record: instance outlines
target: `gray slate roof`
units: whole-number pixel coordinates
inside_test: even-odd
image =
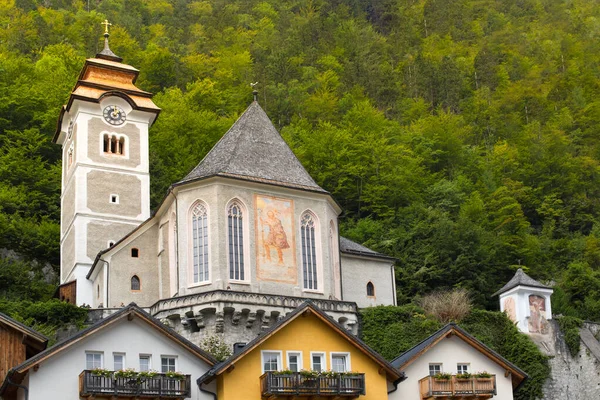
[[[223,176],[279,185],[326,193],[311,177],[278,132],[260,105],[255,100],[227,132],[203,159],[179,184],[198,179],[214,176]]]
[[[374,251],[362,245],[344,237],[340,236],[340,251],[343,253],[366,256],[370,257],[383,258],[391,260],[395,260],[394,258]]]
[[[503,293],[518,286],[525,286],[541,288],[550,289],[550,287],[542,284],[529,276],[520,268],[519,268],[512,279],[498,291],[491,296],[495,296]]]

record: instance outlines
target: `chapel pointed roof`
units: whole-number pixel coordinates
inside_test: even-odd
[[[183,179],[178,184],[215,176],[221,176],[327,193],[311,177],[276,129],[265,112],[260,106],[257,101],[253,101],[239,118],[196,167]]]
[[[550,287],[543,284],[534,279],[529,276],[520,268],[519,268],[511,280],[499,290],[491,296],[495,296],[503,293],[518,286],[526,286],[546,289],[550,289]]]

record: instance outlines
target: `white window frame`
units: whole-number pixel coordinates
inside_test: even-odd
[[[138,363],[139,371],[143,371],[141,367],[141,359],[143,358],[147,358],[148,360],[148,370],[152,370],[152,356],[151,354],[147,354],[141,353],[143,354],[139,354],[138,361]]]
[[[86,368],[87,370],[99,368],[104,368],[104,353],[100,351],[86,351],[85,354],[85,362]],[[99,367],[95,367],[89,368],[88,365],[88,361],[87,359],[88,355],[99,355],[100,357],[100,365]]]
[[[113,368],[114,372],[120,370],[116,368],[116,357],[122,357],[122,368],[120,369],[126,369],[126,353],[120,352],[113,352]]]
[[[165,358],[174,360],[174,371],[177,371],[178,364],[178,360],[177,356],[173,355],[161,355],[160,357],[161,361],[160,363],[161,373],[163,373],[167,371],[162,371],[163,367],[163,359]]]
[[[471,368],[470,367],[470,363],[457,363],[457,373],[460,374],[468,373]],[[467,368],[463,371],[459,370],[461,369],[460,366],[464,366]]]
[[[210,211],[208,205],[205,201],[198,199],[191,206],[188,213],[188,235],[189,240],[188,251],[189,262],[188,275],[188,287],[191,287],[207,285],[211,283],[212,274],[210,258],[211,254],[211,240],[210,217]],[[207,271],[208,279],[196,281],[194,279],[194,235],[193,226],[194,210],[198,205],[203,206],[206,212],[207,230],[207,252],[208,256],[207,265]]]
[[[429,363],[428,370],[429,376],[433,376],[434,375],[438,372],[433,373],[435,374],[430,373],[432,372],[431,367],[434,366],[439,366],[439,372],[439,373],[443,373],[444,369],[443,368],[443,363]]]
[[[249,250],[250,246],[249,239],[249,229],[250,219],[248,209],[243,201],[236,197],[228,201],[225,209],[226,225],[226,243],[227,265],[227,274],[228,282],[236,284],[251,284],[250,267],[250,257]],[[235,203],[240,207],[242,214],[242,233],[244,237],[242,241],[243,249],[242,253],[244,260],[243,271],[244,279],[232,279],[230,273],[230,255],[229,248],[230,244],[229,229],[229,208]]]
[[[345,358],[345,364],[346,371],[342,371],[345,372],[350,372],[351,370],[351,357],[349,352],[331,352],[330,355],[330,367],[333,371],[334,362],[333,364],[333,358],[336,356],[344,356]]]
[[[276,354],[277,356],[277,371],[281,371],[283,368],[282,360],[283,361],[282,355],[282,351],[280,350],[262,350],[261,353],[261,370],[263,375],[266,372],[264,367],[265,361],[265,355],[268,354]]]
[[[298,365],[297,369],[298,368],[297,372],[301,371],[303,368],[303,356],[302,351],[290,350],[292,351],[286,351],[286,368],[291,371],[290,360],[290,356],[296,356],[298,361],[297,363]]]
[[[320,222],[315,212],[309,209],[305,209],[300,215],[299,222],[298,220],[300,249],[301,271],[302,288],[303,292],[314,293],[324,293],[323,284],[323,265],[322,258]],[[314,225],[315,247],[315,256],[317,279],[316,283],[318,288],[314,289],[305,287],[304,280],[304,263],[302,249],[302,220],[305,214],[308,214],[312,217]]]
[[[326,352],[322,351],[311,351],[310,354],[310,364],[311,370],[315,370],[314,367],[313,357],[316,356],[320,356],[321,358],[321,362],[322,368],[321,366],[321,371],[326,371],[327,369],[327,361]]]

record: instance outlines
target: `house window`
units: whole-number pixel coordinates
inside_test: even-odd
[[[131,279],[131,290],[134,291],[140,291],[141,289],[141,282],[138,276],[137,275],[133,275]]]
[[[311,351],[311,370],[316,371],[321,371],[326,370],[325,359],[325,353],[312,353]]]
[[[245,280],[244,261],[244,248],[243,225],[243,213],[241,205],[237,202],[234,201],[228,208],[228,236],[229,260],[230,280]]]
[[[139,256],[139,249],[137,248],[132,248],[131,251],[131,257],[134,258],[138,258]]]
[[[149,355],[140,355],[139,358],[139,370],[142,371],[149,371],[151,368],[151,356]]]
[[[108,154],[123,155],[125,154],[125,137],[119,137],[115,135],[104,134],[103,139],[103,151]]]
[[[107,246],[108,248],[112,248],[110,247],[114,246],[115,242],[113,240],[109,240],[111,241],[108,241]]]
[[[287,364],[288,369],[294,372],[298,372],[303,369],[302,368],[302,353],[300,352],[287,352]]]
[[[442,364],[435,363],[437,364],[429,364],[429,375],[432,376],[442,372]]]
[[[99,352],[89,352],[87,353],[86,354],[86,368],[87,370],[91,370],[99,368],[103,368],[103,353]]]
[[[125,354],[121,353],[115,353],[113,354],[114,366],[114,371],[124,370],[125,366]]]
[[[97,298],[100,298],[100,287],[98,283],[97,288]]]
[[[468,373],[469,368],[469,364],[457,364],[457,373],[460,374],[464,374]]]
[[[261,353],[262,357],[262,361],[263,373],[271,371],[277,371],[281,370],[281,352],[275,351],[262,351]]]
[[[206,206],[201,203],[197,203],[193,209],[192,214],[192,226],[193,248],[193,283],[205,282],[209,280],[209,273],[208,262],[209,258],[208,235],[208,227],[207,225],[208,219]]]
[[[161,356],[161,372],[163,373],[176,371],[176,357],[165,356]]]
[[[119,204],[119,196],[116,194],[111,194],[110,197],[110,203],[113,204]]]
[[[314,290],[318,290],[317,262],[316,251],[315,226],[315,219],[310,212],[305,212],[301,218],[301,239],[302,257],[303,279],[305,289]]]
[[[375,291],[374,286],[372,282],[368,282],[366,288],[368,298],[369,297],[374,297],[375,295]]]
[[[332,353],[331,358],[331,369],[335,372],[346,372],[350,371],[350,364],[349,360],[350,356],[348,353]]]

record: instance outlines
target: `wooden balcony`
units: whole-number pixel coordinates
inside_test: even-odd
[[[286,374],[275,372],[267,372],[260,377],[262,397],[272,399],[282,397],[291,398],[303,396],[312,396],[318,398],[324,397],[349,398],[355,398],[365,394],[365,378],[364,374],[350,375],[339,375],[334,377],[324,376],[309,377],[303,376],[299,373]]]
[[[468,398],[477,399],[488,399],[496,395],[496,378],[493,374],[491,378],[478,378],[474,377],[466,379],[459,379],[455,376],[447,380],[437,379],[432,376],[425,377],[419,381],[421,397],[424,400],[437,398],[450,399],[464,399]]]
[[[181,380],[167,377],[165,374],[156,374],[155,376],[147,378],[120,378],[113,375],[107,376],[99,376],[95,375],[89,370],[84,370],[79,377],[79,383],[80,397],[109,397],[132,398],[176,399],[191,398],[191,376],[186,374],[185,379]]]

